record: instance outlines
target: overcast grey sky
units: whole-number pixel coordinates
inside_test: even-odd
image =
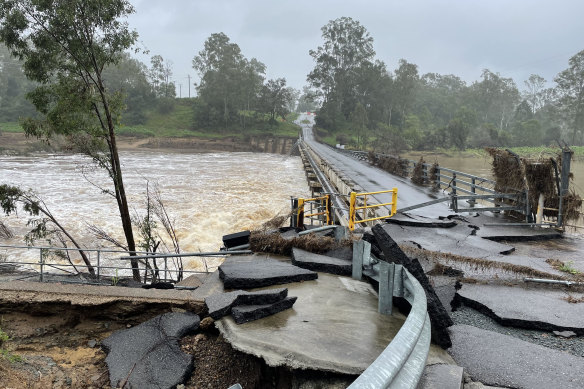
[[[457,75],[469,83],[478,79],[485,68],[515,80],[521,90],[529,74],[538,74],[551,82],[557,73],[568,67],[568,59],[584,48],[584,0],[428,0],[424,1],[404,0],[319,1],[251,0],[131,0],[137,12],[129,18],[130,25],[139,32],[141,44],[150,51],[150,55],[158,54],[173,62],[174,78],[177,84],[182,84],[182,97],[187,95],[187,75],[198,77],[191,64],[192,59],[203,47],[204,42],[212,33],[223,32],[241,48],[243,55],[249,58],[255,57],[266,65],[268,78],[285,77],[289,85],[299,89],[306,84],[306,76],[315,64],[307,52],[322,44],[321,29],[328,21],[344,16],[357,20],[367,29],[373,38],[377,58],[385,62],[390,70],[394,70],[401,58],[418,65],[420,74],[431,72]],[[140,58],[148,64],[148,58]]]

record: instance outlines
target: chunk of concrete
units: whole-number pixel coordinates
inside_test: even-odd
[[[225,260],[225,261],[219,268],[219,273],[226,289],[247,289],[303,281],[314,280],[318,278],[318,274],[312,271],[300,268],[291,264],[281,261],[269,258],[259,258],[252,256],[245,257],[241,256],[233,256]]]
[[[288,290],[285,288],[278,288],[252,292],[243,291],[241,290],[223,293],[214,294],[204,299],[208,308],[209,314],[212,318],[216,320],[230,313],[232,308],[232,307],[242,305],[261,305],[274,303],[282,300],[287,297]]]
[[[472,257],[482,258],[491,255],[504,254],[508,254],[514,251],[514,247],[482,238],[472,234],[475,229],[466,224],[460,224],[450,228],[433,228],[411,227],[398,225],[386,224],[383,229],[399,244],[406,242],[414,242],[421,248],[432,251]]]
[[[350,261],[352,261],[353,252],[352,247],[348,246],[343,247],[330,250],[323,254],[329,257],[333,257],[338,259],[342,259]]]
[[[432,340],[437,344],[444,348],[450,347],[451,342],[446,328],[454,324],[429,281],[422,267],[417,259],[410,259],[400,248],[381,224],[377,224],[371,229],[379,246],[383,252],[385,259],[403,265],[420,283],[426,293],[428,312],[432,326]]]
[[[268,317],[238,326],[230,315],[214,323],[217,328],[234,349],[263,358],[268,366],[285,366],[292,369],[327,371],[353,375],[361,374],[379,355],[387,346],[402,327],[405,317],[396,309],[391,316],[379,314],[377,294],[369,283],[348,278],[321,273],[318,279],[312,282],[294,283],[288,285],[289,295],[298,296],[299,304],[295,304],[293,308]]]
[[[352,262],[350,261],[313,253],[297,248],[293,248],[292,255],[292,264],[305,269],[339,275],[351,275],[352,269]]]
[[[561,290],[533,287],[526,288],[497,285],[465,284],[457,293],[455,304],[461,303],[477,310],[491,317],[503,325],[549,331],[572,331],[578,335],[584,335],[584,304],[572,304],[565,300],[566,292]]]
[[[416,389],[461,389],[463,384],[463,368],[457,365],[437,364],[426,366],[422,377]]]
[[[456,222],[450,220],[446,218],[444,219],[434,219],[425,217],[418,215],[403,213],[399,213],[391,218],[387,219],[387,223],[405,226],[418,227],[429,227],[446,228],[450,228],[456,226]]]
[[[241,324],[263,318],[285,310],[291,308],[297,299],[297,297],[288,297],[280,301],[271,304],[257,305],[245,305],[237,306],[232,308],[232,316],[237,324]]]
[[[455,325],[449,329],[453,345],[449,351],[457,363],[475,380],[493,386],[530,389],[549,388],[577,389],[584,388],[584,376],[580,373],[584,368],[584,359],[570,354],[520,340],[516,338],[466,325]]]
[[[179,345],[179,339],[186,334],[199,328],[200,317],[191,313],[173,313],[160,315],[137,326],[116,332],[101,342],[101,346],[107,354],[106,361],[109,370],[110,382],[113,387],[148,388],[173,388],[185,381],[193,368],[192,356],[182,352]]]

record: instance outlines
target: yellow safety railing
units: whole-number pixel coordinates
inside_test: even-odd
[[[349,222],[349,228],[352,232],[355,228],[355,224],[390,218],[396,213],[397,207],[397,187],[390,190],[373,192],[362,193],[350,192],[350,199]],[[392,193],[392,201],[387,203],[367,205],[367,195],[383,194],[385,193]],[[367,218],[367,210],[375,208],[385,207],[386,206],[391,206],[390,212],[387,216],[383,216],[371,218]],[[361,219],[356,221],[357,211],[363,210],[363,215]],[[357,206],[357,198],[361,197],[363,198],[363,206]]]
[[[297,218],[297,226],[301,228],[304,224],[304,218],[307,217],[308,218],[316,216],[326,215],[326,225],[332,224],[331,209],[330,199],[329,195],[325,195],[325,196],[307,199],[300,198],[298,199]],[[320,212],[308,214],[304,214],[304,206],[310,203],[316,203],[317,207],[324,208],[324,210]]]

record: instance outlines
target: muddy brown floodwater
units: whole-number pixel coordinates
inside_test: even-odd
[[[135,215],[141,214],[145,203],[146,181],[159,186],[168,212],[174,221],[182,252],[216,251],[222,246],[222,235],[257,227],[277,214],[284,214],[290,211],[290,196],[305,197],[309,194],[302,163],[299,157],[251,152],[183,153],[155,150],[133,150],[121,152],[121,158],[131,211]],[[0,156],[0,184],[17,185],[25,189],[32,188],[42,197],[53,214],[87,247],[97,247],[100,243],[86,230],[89,223],[98,226],[123,241],[123,236],[115,199],[102,193],[98,187],[110,188],[109,181],[103,171],[93,168],[90,160],[81,155],[37,154],[28,156]],[[0,244],[22,244],[24,235],[27,230],[25,212],[2,219],[16,235],[14,239],[0,240]],[[37,259],[38,252],[18,253],[19,258]],[[187,260],[185,266],[190,269],[200,265],[195,260]],[[14,260],[13,252],[0,248],[0,255],[13,256],[8,260]]]

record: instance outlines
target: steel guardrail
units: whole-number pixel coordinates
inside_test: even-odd
[[[352,389],[368,388],[373,389],[387,388],[404,389],[415,389],[419,382],[424,371],[431,341],[431,326],[427,308],[426,294],[422,286],[415,277],[400,265],[383,263],[392,269],[389,273],[389,292],[392,296],[405,298],[412,306],[406,320],[397,334],[384,350],[368,368],[348,387]],[[382,304],[381,300],[392,301],[385,296],[380,295],[380,308]],[[381,280],[380,281],[380,293],[382,293]]]

